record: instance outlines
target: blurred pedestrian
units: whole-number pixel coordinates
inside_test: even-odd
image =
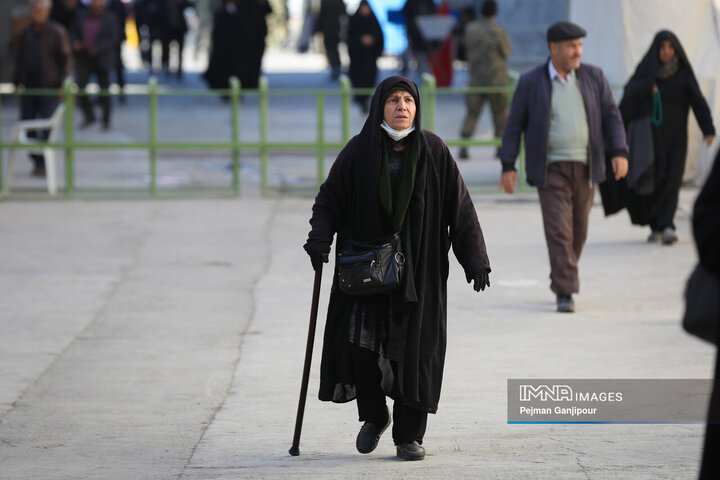
[[[239,0],[238,7],[240,14],[242,27],[241,32],[241,83],[243,89],[258,89],[262,60],[264,54],[268,29],[266,17],[273,12],[267,0]]]
[[[687,134],[689,110],[691,106],[704,137],[705,142],[709,147],[714,140],[715,130],[710,110],[700,90],[691,65],[678,38],[670,31],[664,30],[657,34],[648,50],[625,87],[620,109],[626,124],[643,118],[652,123],[652,148],[654,153],[647,170],[651,176],[652,192],[643,194],[637,192],[631,187],[628,192],[627,207],[634,224],[651,226],[649,242],[671,245],[677,241],[674,217],[686,162],[688,138]]]
[[[139,40],[139,50],[143,67],[150,71],[153,69],[153,43],[159,38],[157,26],[160,6],[157,0],[135,0],[133,6],[137,32]]]
[[[53,6],[51,15],[51,19],[64,26],[67,31],[70,30],[77,14],[79,12],[86,8],[84,4],[79,0],[53,0]]]
[[[241,60],[240,51],[242,27],[241,15],[238,10],[236,0],[223,0],[223,5],[214,14],[211,51],[208,66],[203,77],[211,89],[228,89],[230,77],[234,76],[239,79],[241,78]]]
[[[110,72],[115,66],[115,59],[116,48],[119,36],[117,19],[113,13],[107,10],[105,0],[91,0],[89,8],[79,13],[70,32],[70,36],[75,54],[77,80],[77,84],[80,89],[85,89],[92,75],[96,76],[99,87],[106,92],[110,84],[109,76]],[[84,120],[80,127],[85,128],[93,124],[96,119],[88,94],[80,94],[77,99],[84,115]],[[99,101],[102,111],[102,126],[106,131],[110,126],[111,101],[108,94],[100,94]]]
[[[465,28],[464,41],[469,73],[469,87],[504,87],[508,85],[508,74],[507,59],[511,53],[511,43],[506,30],[495,21],[497,10],[497,3],[493,0],[486,0],[482,5],[480,18],[468,23]],[[466,105],[467,111],[461,131],[461,138],[472,138],[484,104],[489,103],[492,114],[494,129],[494,138],[501,139],[507,118],[508,104],[507,94],[502,92],[496,93],[474,93],[466,95]],[[463,146],[459,152],[459,158],[464,159],[469,158],[467,147]]]
[[[428,15],[436,13],[436,7],[433,0],[406,0],[406,2],[401,10],[405,18],[408,44],[404,57],[402,72],[405,74],[410,71],[409,65],[412,56],[415,60],[416,64],[416,70],[422,73],[428,70],[428,54],[430,47],[423,35],[417,23],[417,17],[420,15]]]
[[[156,27],[162,42],[162,55],[161,60],[163,72],[166,76],[170,76],[170,55],[171,43],[177,47],[177,67],[175,73],[176,79],[181,80],[183,75],[183,57],[184,41],[188,28],[184,12],[192,4],[187,0],[160,0],[160,4],[158,20]]]
[[[60,88],[63,82],[72,72],[72,55],[68,34],[61,24],[49,19],[52,7],[51,0],[30,0],[31,16],[31,23],[18,34],[16,46],[13,82],[17,88],[38,89],[47,89]],[[20,120],[28,120],[51,117],[58,104],[58,95],[22,95],[20,102]],[[33,165],[32,175],[45,177],[45,160],[43,154],[30,154]],[[48,138],[49,131],[29,133],[37,138],[44,140]]]
[[[360,421],[364,422],[356,440],[356,449],[363,454],[372,453],[391,420],[386,404],[386,395],[394,399],[392,435],[398,457],[407,460],[423,460],[425,453],[423,443],[428,413],[435,413],[439,402],[446,349],[448,254],[450,245],[476,292],[489,286],[490,269],[483,236],[474,206],[457,166],[444,142],[436,135],[421,128],[421,107],[418,89],[413,80],[393,75],[381,82],[372,97],[369,114],[360,134],[353,138],[340,153],[316,198],[310,223],[312,227],[305,247],[314,269],[320,268],[336,234],[336,255],[352,244],[382,244],[389,238],[399,238],[401,249],[392,259],[404,258],[402,284],[390,292],[356,296],[341,290],[336,270],[330,297],[321,365],[319,399],[341,403],[356,399]]]
[[[377,74],[377,60],[384,50],[384,39],[381,27],[368,1],[362,0],[357,11],[349,20],[348,37],[347,41],[350,60],[349,75],[353,87],[360,88],[371,88],[375,85]],[[360,105],[363,112],[367,114],[369,94],[358,94],[353,98]]]
[[[520,145],[520,138],[524,134],[527,179],[530,185],[537,185],[551,267],[551,289],[556,295],[556,303],[558,312],[574,312],[575,307],[572,295],[579,291],[578,263],[586,239],[590,212],[594,195],[593,183],[602,182],[606,179],[605,148],[611,152],[613,173],[616,179],[624,177],[628,169],[626,139],[621,117],[606,78],[599,67],[581,63],[582,39],[586,34],[585,30],[571,22],[557,22],[546,31],[551,60],[522,75],[519,81],[513,99],[499,154],[503,168],[499,186],[511,195],[518,181],[515,165]]]
[[[125,4],[122,0],[111,0],[108,6],[108,10],[114,14],[118,24],[118,40],[115,46],[115,71],[116,81],[120,89],[119,101],[124,104],[125,98],[124,94],[125,80],[125,69],[122,58],[122,46],[126,39],[125,27],[128,15]]]
[[[319,13],[315,22],[316,31],[320,32],[323,36],[323,41],[326,57],[331,70],[331,79],[336,80],[341,73],[341,61],[338,48],[341,38],[341,22],[347,17],[346,8],[343,0],[321,0]]]
[[[715,158],[711,172],[695,203],[693,215],[693,232],[700,262],[707,272],[714,275],[720,280],[720,152]],[[716,348],[716,361],[713,387],[709,407],[700,474],[699,480],[716,480],[720,475],[720,460],[717,454],[720,449],[720,359]],[[720,317],[716,321],[716,331],[720,331]],[[715,301],[720,302],[716,297]]]
[[[465,42],[465,30],[468,24],[472,22],[476,19],[476,14],[474,6],[463,7],[460,13],[459,23],[453,28],[452,33],[456,51],[455,58],[460,61],[465,62],[467,61]]]

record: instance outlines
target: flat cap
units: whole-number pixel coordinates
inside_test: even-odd
[[[547,42],[557,42],[585,37],[587,32],[586,30],[579,26],[570,22],[564,21],[560,21],[549,27],[547,31]]]

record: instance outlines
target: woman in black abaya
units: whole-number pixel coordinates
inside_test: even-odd
[[[477,292],[489,285],[489,265],[482,233],[474,206],[456,164],[444,142],[437,135],[421,129],[421,106],[417,85],[407,78],[395,76],[386,79],[377,87],[370,103],[369,115],[360,134],[351,139],[338,156],[315,200],[308,239],[305,248],[315,269],[319,269],[336,233],[336,253],[349,240],[370,242],[399,231],[405,262],[401,287],[388,294],[378,294],[361,297],[348,295],[339,290],[337,270],[333,281],[325,331],[321,367],[320,400],[342,403],[356,399],[360,421],[365,421],[355,442],[359,453],[369,453],[375,449],[381,435],[391,422],[386,403],[386,395],[394,400],[392,434],[398,457],[408,460],[423,460],[422,444],[428,413],[436,413],[440,394],[446,345],[448,252],[451,247]]]
[[[686,162],[688,115],[691,106],[704,137],[704,141],[708,146],[713,142],[715,131],[709,107],[700,90],[692,68],[681,44],[672,32],[665,30],[656,35],[651,46],[627,84],[619,107],[626,126],[635,120],[652,116],[652,144],[654,154],[646,171],[651,176],[649,189],[652,193],[639,193],[631,187],[628,192],[627,205],[633,224],[650,225],[651,231],[648,242],[670,245],[677,241],[674,218]],[[631,164],[636,160],[630,158]]]
[[[211,89],[223,89],[229,87],[229,79],[233,76],[240,78],[241,74],[241,59],[240,50],[242,25],[241,16],[235,0],[223,0],[223,5],[215,12],[212,33],[212,48],[208,67],[203,77]]]
[[[350,57],[349,76],[354,88],[372,88],[375,84],[377,73],[377,59],[382,54],[384,47],[384,38],[381,27],[368,2],[363,0],[360,4],[356,12],[349,20],[349,24],[347,40],[349,57]],[[367,112],[369,95],[359,95],[354,96],[355,101],[361,106],[363,112]]]

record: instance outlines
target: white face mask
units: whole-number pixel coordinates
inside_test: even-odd
[[[400,131],[396,130],[391,127],[383,120],[382,124],[380,125],[382,129],[384,129],[393,140],[398,141],[403,139],[415,130],[415,124],[412,125],[406,129]]]

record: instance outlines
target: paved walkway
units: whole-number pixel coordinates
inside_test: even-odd
[[[517,378],[710,378],[714,350],[680,331],[681,288],[695,257],[688,230],[688,209],[695,191],[684,191],[678,220],[681,243],[672,247],[645,244],[645,232],[630,226],[623,216],[604,219],[597,205],[591,215],[590,238],[581,264],[583,285],[575,316],[556,314],[547,284],[547,261],[537,202],[532,194],[513,198],[485,195],[475,198],[493,266],[492,287],[484,293],[473,293],[453,260],[449,283],[449,345],[443,394],[438,414],[430,418],[426,442],[429,457],[417,465],[396,461],[389,434],[374,453],[365,457],[354,452],[354,437],[358,428],[354,404],[332,405],[316,401],[318,358],[314,361],[300,457],[289,457],[308,318],[312,272],[300,247],[307,232],[311,199],[52,202],[11,202],[0,204],[0,290],[3,294],[0,328],[0,469],[1,479],[256,478],[596,478],[674,479],[695,477],[704,427],[697,425],[506,425],[506,379]],[[331,268],[325,269],[319,333],[322,329]]]

